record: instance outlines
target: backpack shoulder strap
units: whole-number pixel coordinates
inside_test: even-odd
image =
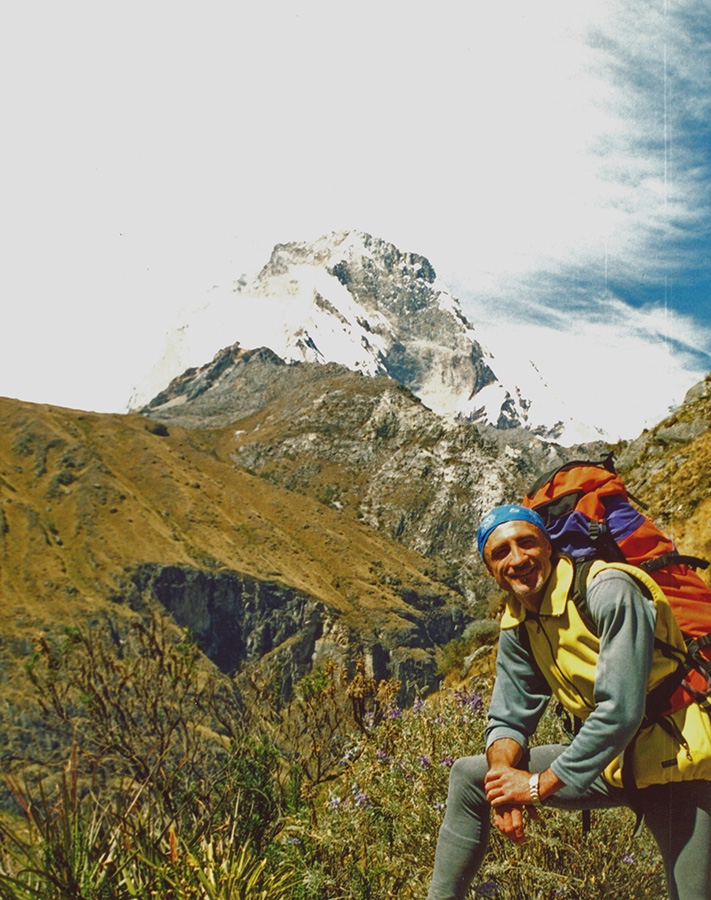
[[[585,625],[591,633],[597,635],[597,629],[589,610],[587,602],[587,583],[590,570],[595,560],[573,560],[574,576],[571,591],[571,597]]]

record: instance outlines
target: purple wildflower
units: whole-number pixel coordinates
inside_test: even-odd
[[[418,761],[422,769],[426,770],[431,768],[431,764],[429,759],[427,755],[423,754],[418,757]]]
[[[354,794],[354,799],[356,806],[360,807],[369,808],[371,805],[371,801],[369,796],[366,792],[359,791]]]
[[[636,859],[633,853],[629,853],[623,857],[622,862],[626,864],[636,864]]]
[[[388,712],[388,718],[393,720],[402,717],[402,711],[399,707],[392,705]]]
[[[483,701],[480,695],[462,689],[455,691],[454,695],[456,704],[467,711],[476,714],[483,708]]]
[[[370,807],[371,801],[367,793],[363,792],[360,788],[359,784],[356,782],[351,787],[351,791],[355,805],[359,807]]]
[[[453,765],[455,761],[454,757],[450,756],[445,756],[440,759],[440,764],[444,767],[449,768]]]

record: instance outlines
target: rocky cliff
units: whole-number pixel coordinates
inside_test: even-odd
[[[711,560],[711,425],[711,375],[688,392],[682,405],[654,428],[647,430],[637,439],[631,442],[620,455],[619,464],[633,494],[648,504],[648,511],[684,551]]]

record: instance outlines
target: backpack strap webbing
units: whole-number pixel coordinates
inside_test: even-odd
[[[587,600],[587,583],[590,570],[595,560],[594,559],[578,561],[573,560],[574,570],[574,576],[572,588],[572,599],[585,625],[591,633],[597,635],[597,627],[589,611]]]
[[[671,552],[639,563],[639,567],[649,574],[670,565],[684,565],[694,569],[699,568],[704,569],[708,568],[709,564],[707,560],[692,556],[680,554],[676,552]]]

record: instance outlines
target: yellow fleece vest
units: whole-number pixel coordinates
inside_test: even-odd
[[[572,598],[574,567],[568,558],[560,557],[552,573],[537,617],[527,618],[525,608],[511,595],[501,621],[501,629],[513,628],[523,624],[527,631],[534,657],[555,697],[568,712],[584,721],[595,707],[594,696],[595,671],[599,654],[599,640],[586,625]],[[635,784],[640,788],[654,784],[695,779],[711,779],[711,716],[693,703],[668,717],[683,738],[683,744],[658,723],[640,729],[632,743],[631,765]],[[604,569],[616,569],[626,572],[647,589],[655,604],[656,612],[655,638],[680,650],[680,660],[685,652],[684,640],[665,595],[655,582],[643,571],[630,565],[598,561],[593,564],[588,575],[588,586],[594,576]],[[667,659],[656,646],[647,691],[651,690],[676,669],[677,662]],[[623,757],[618,757],[601,774],[610,783],[621,788]]]

